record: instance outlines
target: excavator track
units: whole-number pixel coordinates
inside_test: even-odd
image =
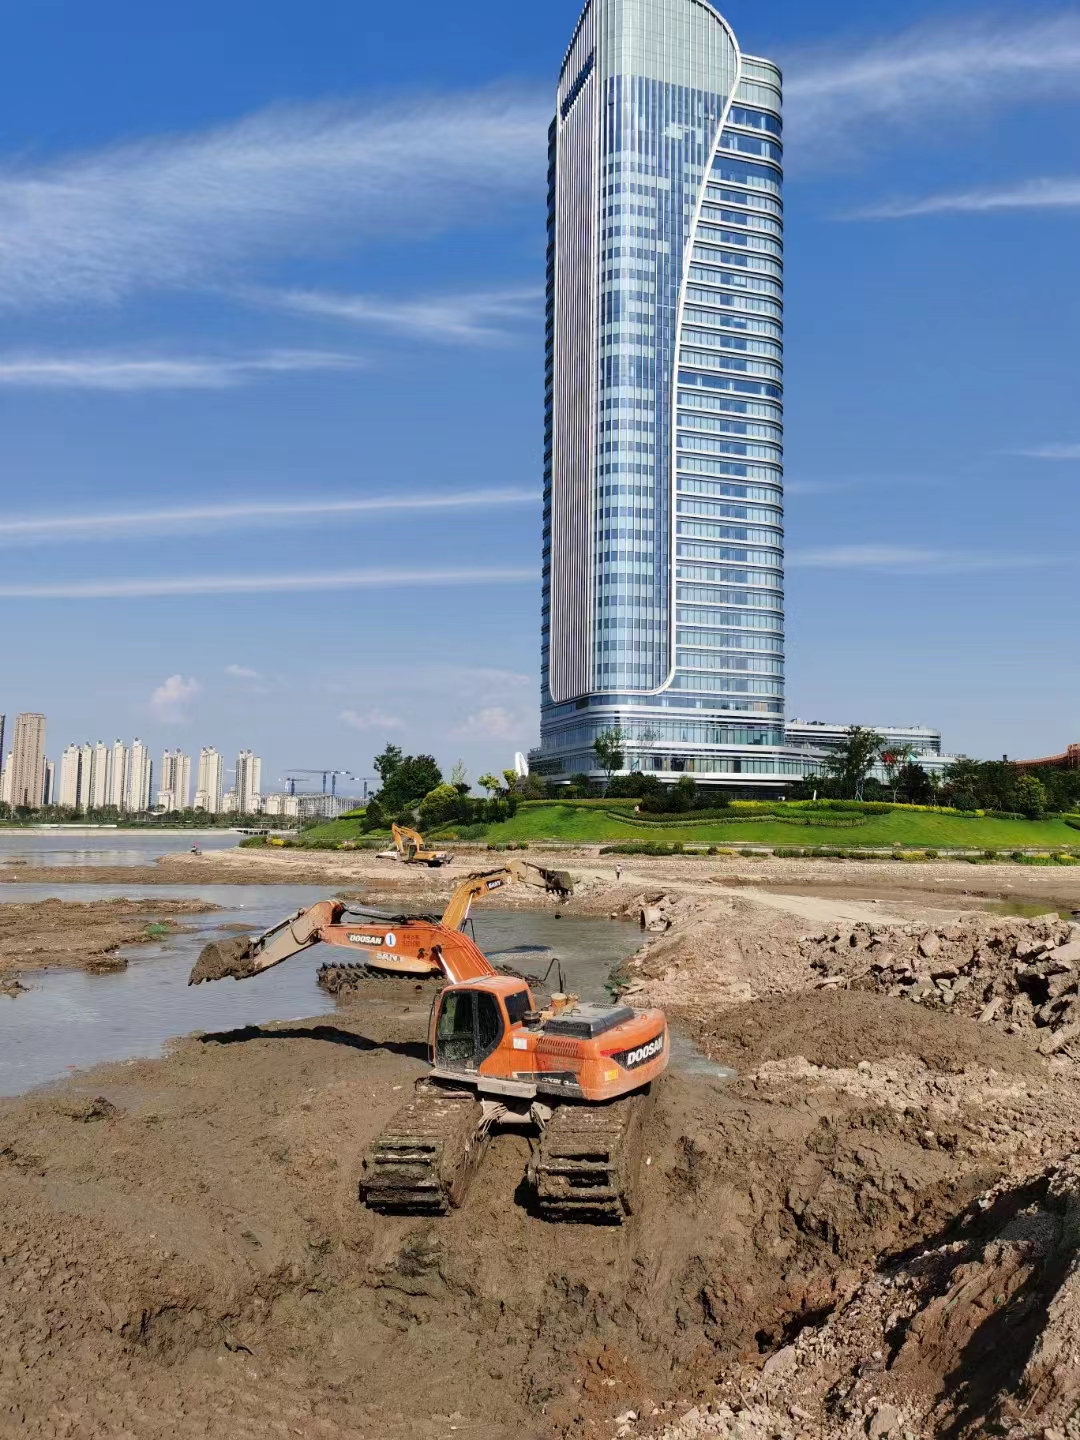
[[[438,974],[423,976],[397,973],[359,962],[325,963],[319,967],[316,976],[318,985],[333,996],[359,992],[378,994],[380,986],[389,987],[390,993],[421,992],[426,996],[432,996],[443,989],[447,983],[445,976]],[[525,980],[532,987],[534,994],[542,998],[548,993],[541,977],[519,971],[507,964],[495,964],[495,973]]]
[[[381,1212],[440,1215],[460,1206],[487,1147],[488,1131],[483,1120],[483,1107],[472,1090],[445,1088],[429,1082],[420,1082],[412,1100],[395,1115],[384,1132],[374,1141],[363,1161],[361,1197],[368,1207]]]
[[[353,991],[373,990],[377,984],[388,985],[401,991],[422,989],[425,994],[433,994],[443,988],[447,982],[444,976],[437,974],[423,976],[419,975],[399,974],[377,968],[365,963],[347,962],[343,963],[325,963],[319,967],[316,977],[318,985],[333,996]]]
[[[529,1167],[529,1179],[533,1187],[537,1209],[542,1218],[565,1222],[620,1224],[634,1212],[634,1188],[641,1158],[643,1124],[650,1099],[642,1092],[605,1105],[560,1105],[543,1131],[538,1154]]]

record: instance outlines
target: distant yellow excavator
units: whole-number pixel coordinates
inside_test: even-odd
[[[454,857],[450,853],[432,850],[426,846],[423,837],[414,829],[393,823],[392,827],[393,849],[378,852],[376,858],[399,860],[407,864],[423,864],[436,869],[451,862]]]

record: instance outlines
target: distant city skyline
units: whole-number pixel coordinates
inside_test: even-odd
[[[241,749],[232,768],[226,769],[222,754],[213,746],[202,746],[198,754],[195,794],[191,796],[192,757],[180,749],[165,749],[156,767],[149,746],[137,736],[129,745],[119,738],[109,747],[103,741],[66,744],[56,764],[47,757],[47,717],[38,711],[15,715],[12,749],[5,754],[0,743],[0,800],[14,808],[55,806],[76,811],[113,810],[123,813],[169,812],[194,808],[213,814],[227,813],[258,814],[267,802],[267,814],[294,815],[303,812],[305,800],[321,800],[325,796],[296,794],[294,781],[287,791],[263,793],[261,788],[262,760],[251,748]],[[0,740],[5,732],[6,716],[0,716]],[[227,774],[235,777],[231,789],[224,788]]]

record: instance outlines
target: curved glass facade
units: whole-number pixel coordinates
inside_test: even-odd
[[[726,22],[706,0],[590,0],[579,21],[563,68],[549,141],[549,176],[541,769],[557,773],[595,770],[591,741],[616,725],[629,736],[629,763],[663,773],[788,775],[783,746],[783,255],[781,79],[775,65],[742,55]]]

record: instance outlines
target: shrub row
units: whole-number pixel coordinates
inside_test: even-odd
[[[868,823],[863,815],[825,815],[812,812],[794,814],[772,811],[757,812],[752,815],[734,813],[730,810],[717,811],[695,811],[652,815],[631,815],[624,812],[607,811],[609,818],[644,828],[682,828],[706,825],[745,825],[749,823],[767,822],[805,828],[854,829],[864,826]]]

